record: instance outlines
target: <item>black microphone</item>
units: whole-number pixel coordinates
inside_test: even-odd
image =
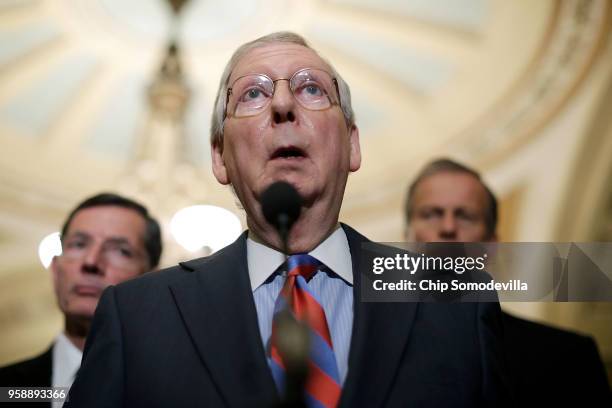
[[[288,183],[283,181],[279,181],[272,184],[262,193],[260,202],[261,202],[263,214],[266,219],[279,233],[282,243],[284,253],[288,255],[288,236],[291,228],[295,221],[299,218],[302,205],[302,199],[294,187]]]
[[[275,319],[276,344],[284,364],[286,376],[285,388],[280,400],[273,408],[306,408],[304,397],[304,388],[308,373],[308,356],[310,348],[310,341],[308,328],[305,324],[297,321],[289,310],[285,309],[279,312]],[[260,201],[265,219],[276,229],[280,236],[285,255],[289,256],[288,241],[289,231],[300,215],[302,204],[302,199],[294,187],[287,182],[279,181],[272,184],[262,193]]]

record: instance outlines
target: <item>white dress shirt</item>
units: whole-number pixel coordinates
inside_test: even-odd
[[[52,355],[52,387],[71,387],[81,363],[82,355],[82,351],[73,344],[66,336],[63,332],[57,336],[53,346]],[[53,403],[53,408],[60,408],[64,403]]]

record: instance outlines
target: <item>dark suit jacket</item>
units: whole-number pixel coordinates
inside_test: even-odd
[[[52,346],[42,354],[30,359],[15,363],[11,365],[0,368],[0,386],[6,387],[11,386],[46,387],[51,386],[52,368]]]
[[[85,350],[82,367],[70,392],[70,407],[269,407],[278,401],[278,394],[268,366],[260,335],[247,267],[245,233],[234,243],[209,257],[195,260],[109,288],[104,293],[99,303]],[[500,338],[501,312],[497,303],[434,304],[420,303],[366,303],[360,301],[361,276],[359,270],[361,243],[368,240],[349,227],[343,226],[347,235],[353,263],[354,283],[354,319],[349,358],[349,368],[339,407],[457,407],[504,406],[508,400]]]
[[[612,400],[605,370],[594,342],[591,338],[567,331],[517,318],[504,312],[503,319],[505,333],[505,347],[508,357],[508,368],[519,407],[577,407],[581,406],[598,407],[612,407]]]
[[[50,387],[52,375],[52,352],[53,346],[40,355],[30,359],[15,363],[11,365],[0,368],[0,387]],[[14,405],[22,408],[51,406],[51,403],[31,403],[21,402]]]

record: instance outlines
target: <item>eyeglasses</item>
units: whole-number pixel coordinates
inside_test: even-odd
[[[250,74],[238,77],[227,90],[225,117],[244,117],[255,116],[267,108],[271,101],[275,91],[275,86],[278,81],[288,81],[290,90],[298,103],[303,107],[309,110],[323,110],[339,103],[339,92],[337,80],[324,70],[309,68],[304,68],[296,72],[289,78],[280,78],[273,80],[265,74]]]
[[[98,250],[98,255],[106,262],[110,265],[120,268],[131,268],[139,265],[143,258],[143,254],[123,239],[109,239],[100,244]],[[82,260],[93,250],[96,244],[94,238],[84,235],[78,234],[69,238],[63,243],[62,256],[71,260]]]
[[[477,212],[470,210],[461,208],[459,209],[455,209],[452,213],[452,221],[459,227],[463,228],[476,226],[481,223],[484,223],[484,217]],[[444,224],[445,210],[437,207],[428,207],[418,210],[415,214],[415,218],[422,222],[426,222],[430,225],[440,226]]]

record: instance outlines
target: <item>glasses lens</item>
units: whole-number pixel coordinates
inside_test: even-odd
[[[140,253],[130,245],[124,242],[104,241],[101,245],[97,247],[93,239],[86,237],[71,237],[64,243],[63,247],[62,256],[71,260],[82,260],[89,256],[90,262],[97,262],[102,259],[109,264],[121,268],[131,268],[138,264],[140,257]]]
[[[131,246],[126,243],[106,242],[103,247],[103,251],[104,255],[109,263],[117,267],[126,268],[134,265],[137,260],[137,253]]]
[[[239,117],[246,116],[250,116],[258,113],[267,106],[272,96],[274,83],[267,77],[263,75],[249,75],[240,78],[235,81],[232,87],[232,94],[233,108],[230,101],[229,112],[233,111],[235,116]]]
[[[232,85],[227,110],[234,117],[244,117],[257,115],[266,108],[272,99],[274,92],[274,81],[262,74],[253,74],[238,78]],[[315,69],[302,69],[294,74],[289,81],[290,88],[297,101],[304,107],[311,110],[324,110],[337,103],[336,94],[332,77],[326,71]],[[287,79],[279,78],[278,81]]]
[[[305,107],[309,109],[318,110],[326,109],[331,106],[331,102],[330,98],[334,95],[333,90],[333,81],[330,75],[325,71],[313,69],[305,69],[295,73],[291,80],[291,89],[296,99]]]

